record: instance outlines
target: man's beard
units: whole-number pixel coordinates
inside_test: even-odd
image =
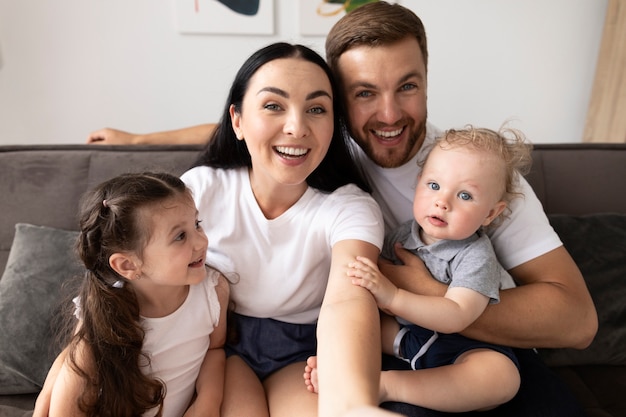
[[[426,123],[425,120],[418,125],[416,130],[410,135],[408,139],[400,145],[389,149],[379,146],[372,145],[373,141],[365,140],[362,137],[353,135],[352,136],[368,157],[371,160],[379,166],[385,168],[395,168],[404,164],[412,158],[419,150],[424,142],[426,130]],[[368,138],[370,131],[360,132]]]

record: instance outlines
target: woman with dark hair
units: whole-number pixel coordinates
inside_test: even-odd
[[[376,406],[380,363],[378,312],[372,296],[365,289],[353,286],[347,276],[347,264],[359,254],[367,253],[376,258],[382,243],[383,223],[379,208],[366,190],[366,184],[353,164],[341,127],[343,114],[335,83],[324,59],[305,46],[277,43],[257,51],[243,65],[235,77],[219,125],[194,168],[183,174],[182,179],[191,188],[202,219],[212,234],[207,260],[240,277],[230,290],[234,308],[231,324],[235,338],[226,344],[227,359],[222,416],[335,416],[361,405]],[[307,356],[319,354],[319,380],[325,388],[319,398],[307,391],[302,375]]]

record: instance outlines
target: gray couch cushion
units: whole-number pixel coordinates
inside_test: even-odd
[[[16,224],[15,237],[9,255],[7,266],[0,282],[0,363],[0,391],[1,395],[32,393],[39,391],[56,353],[52,348],[54,339],[51,324],[61,302],[60,292],[63,281],[83,272],[74,253],[74,244],[78,233],[56,229],[26,224]]]
[[[600,324],[596,337],[590,346],[585,350],[567,349],[543,349],[539,352],[547,364],[553,366],[602,364],[607,365],[626,365],[626,298],[626,214],[603,214],[580,216],[556,215],[549,216],[552,225],[561,238],[565,247],[578,265],[584,277],[597,310]]]

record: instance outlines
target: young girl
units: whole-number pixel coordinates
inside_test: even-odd
[[[49,416],[173,416],[192,415],[218,416],[223,393],[225,357],[224,353],[226,310],[229,291],[227,281],[219,272],[204,265],[208,242],[190,192],[179,178],[168,174],[146,173],[122,175],[101,184],[84,197],[80,213],[80,234],[77,246],[79,254],[87,270],[75,300],[78,323],[66,349],[55,362],[46,382],[43,392],[50,393]],[[45,409],[46,404],[38,404],[36,413]],[[47,393],[41,401],[48,401]]]

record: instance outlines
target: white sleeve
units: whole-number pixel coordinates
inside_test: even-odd
[[[332,247],[337,241],[352,239],[361,240],[373,244],[381,250],[384,237],[384,224],[379,206],[370,195],[362,191],[352,184],[341,188],[335,191],[333,209],[334,220],[331,223],[332,232],[330,242]]]
[[[522,178],[520,182],[520,188],[523,195],[513,199],[510,205],[510,215],[498,226],[488,232],[498,259],[505,269],[509,270],[556,248],[562,246],[562,242],[551,226],[540,202],[533,190],[526,180]]]

